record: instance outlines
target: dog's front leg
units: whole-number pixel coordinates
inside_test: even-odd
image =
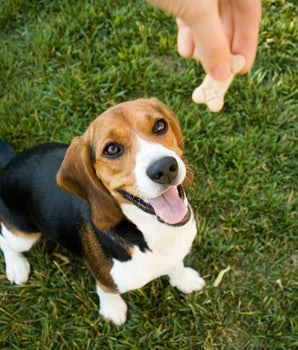
[[[182,263],[181,261],[168,275],[170,278],[170,284],[175,287],[176,287],[181,291],[185,293],[191,293],[191,292],[203,289],[205,286],[205,281],[199,276],[198,272],[193,269],[188,267],[184,267],[183,261]]]
[[[111,320],[114,324],[119,326],[125,323],[126,319],[127,310],[127,306],[120,294],[104,292],[101,287],[97,283],[96,290],[100,300],[100,306],[99,313],[105,318]]]

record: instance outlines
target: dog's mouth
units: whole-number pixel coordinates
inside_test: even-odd
[[[182,185],[178,185],[177,187],[173,186],[169,187],[164,193],[157,197],[148,199],[148,202],[125,191],[119,188],[117,192],[121,193],[124,198],[132,203],[136,206],[149,214],[156,215],[159,221],[173,226],[181,226],[188,222],[191,215],[190,207],[185,203],[185,198],[184,191]]]

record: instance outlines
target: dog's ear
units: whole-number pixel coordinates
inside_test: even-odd
[[[57,174],[57,184],[64,190],[78,197],[88,204],[90,208],[93,222],[99,229],[109,229],[116,226],[119,223],[123,216],[120,207],[99,179],[96,174],[90,158],[91,152],[90,141],[88,141],[87,133],[82,136],[74,138],[66,153],[65,157]]]

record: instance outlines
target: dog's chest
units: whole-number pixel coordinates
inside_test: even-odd
[[[190,250],[191,246],[196,234],[196,226],[193,214],[190,220],[184,225],[180,227],[174,227],[168,226],[159,222],[151,215],[144,213],[135,215],[130,205],[124,205],[123,211],[131,220],[133,215],[134,222],[142,232],[148,245],[150,250],[143,252],[137,247],[135,247],[131,260],[123,262],[114,259],[111,275],[120,293],[139,288],[143,286],[150,281],[160,276],[169,274],[184,258]]]

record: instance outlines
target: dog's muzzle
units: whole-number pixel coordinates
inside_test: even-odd
[[[121,193],[124,198],[142,210],[152,215],[156,215],[158,220],[163,223],[167,224],[171,226],[181,226],[186,224],[189,220],[191,216],[191,210],[186,201],[182,185],[169,187],[164,193],[157,197],[148,199],[148,202],[121,189],[118,189],[118,192]]]

